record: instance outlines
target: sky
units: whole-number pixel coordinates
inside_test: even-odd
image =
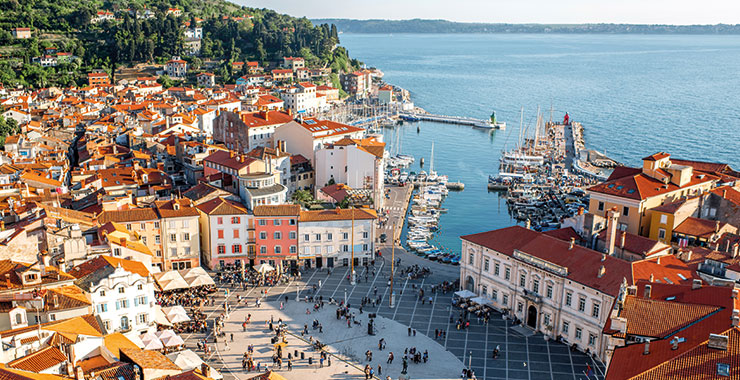
[[[508,23],[620,23],[643,24],[740,24],[740,0],[229,0],[238,4],[259,8],[268,8],[298,17],[319,18],[384,19],[442,19],[463,22]]]

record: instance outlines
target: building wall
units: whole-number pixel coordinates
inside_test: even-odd
[[[294,260],[297,258],[298,246],[298,215],[294,216],[272,216],[268,217],[258,216],[254,216],[255,230],[256,252],[256,263],[267,262],[274,266],[279,264],[281,260]],[[276,253],[275,247],[279,247],[280,252]],[[279,236],[274,235],[279,232]]]
[[[154,320],[153,307],[155,301],[154,294],[154,284],[150,277],[144,278],[137,274],[129,272],[119,267],[109,276],[90,288],[90,296],[96,314],[100,317],[108,331],[132,331],[143,332],[148,331]],[[122,325],[122,320],[125,316],[129,322],[129,330]]]
[[[218,268],[223,264],[233,264],[246,262],[249,242],[249,220],[253,216],[245,214],[236,214],[234,215],[212,215],[208,217],[210,229],[204,232],[204,236],[210,241],[210,246],[205,249],[209,257],[209,261],[205,263],[211,269]],[[223,247],[224,254],[219,253],[219,246]],[[239,218],[235,224],[233,218]],[[236,246],[240,248],[233,248]]]
[[[317,258],[322,259],[322,266],[341,266],[348,265],[352,255],[352,220],[340,220],[338,221],[319,221],[301,222],[299,226],[299,259],[303,262],[310,259],[314,266]],[[375,220],[370,219],[354,220],[354,257],[359,265],[368,262],[373,259],[375,236]]]
[[[152,266],[156,266],[163,270],[167,270],[168,268],[164,266],[164,257],[162,241],[163,237],[161,233],[162,232],[160,220],[149,220],[145,221],[141,221],[128,223],[123,223],[127,229],[136,233],[140,236],[142,243],[149,247],[152,253]]]
[[[543,333],[551,338],[562,337],[570,344],[575,344],[584,351],[596,352],[603,361],[605,342],[601,332],[615,297],[572,281],[554,273],[540,269],[506,255],[463,240],[460,272],[461,286],[477,294],[490,298],[496,308],[521,320],[522,325]],[[535,320],[531,323],[528,317],[531,307],[536,311]],[[578,309],[583,298],[583,311]],[[567,303],[570,294],[570,305]],[[580,330],[580,338],[576,336]],[[597,312],[594,317],[595,307]]]
[[[190,216],[188,217],[166,218],[161,221],[163,249],[163,254],[165,261],[165,270],[176,269],[184,269],[192,267],[200,266],[200,241],[198,216]],[[173,233],[177,241],[171,241]],[[177,267],[172,266],[176,263]]]

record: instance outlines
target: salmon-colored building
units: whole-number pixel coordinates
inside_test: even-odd
[[[257,250],[254,264],[268,263],[274,267],[291,268],[297,267],[298,241],[298,222],[300,211],[300,205],[283,204],[285,205],[263,205],[254,207],[254,220]]]

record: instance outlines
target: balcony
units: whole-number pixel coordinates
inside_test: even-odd
[[[539,304],[542,303],[542,296],[532,291],[525,289],[524,288],[523,294],[522,294],[524,298],[531,301]]]

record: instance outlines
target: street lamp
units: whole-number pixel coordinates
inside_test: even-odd
[[[344,304],[346,307],[347,303],[347,290],[345,287],[344,292]]]

